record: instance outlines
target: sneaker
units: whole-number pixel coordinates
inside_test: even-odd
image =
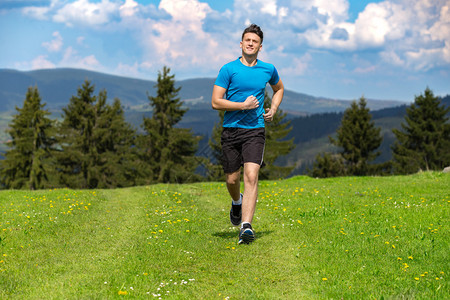
[[[232,206],[230,210],[230,219],[231,223],[235,226],[239,226],[241,222],[242,212],[242,204],[240,205],[236,205],[232,204]],[[242,197],[243,196],[241,192],[241,199]]]
[[[248,244],[254,241],[255,237],[254,232],[252,228],[251,224],[247,223],[246,224],[245,223],[240,231],[238,244]]]

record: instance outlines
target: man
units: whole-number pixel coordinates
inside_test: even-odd
[[[265,141],[265,122],[271,122],[282,100],[284,92],[284,87],[274,66],[257,59],[259,51],[262,49],[263,33],[259,26],[252,24],[244,30],[240,44],[243,55],[236,60],[226,64],[222,67],[215,82],[212,94],[212,105],[213,109],[225,111],[221,141],[223,155],[222,162],[224,171],[226,175],[226,183],[228,191],[232,199],[232,207],[230,211],[230,220],[233,225],[237,226],[241,225],[238,244],[253,242],[255,235],[251,224],[254,216],[258,192],[258,174],[263,161]],[[271,85],[273,92],[271,108],[264,112],[263,108],[265,91],[267,83]],[[243,165],[244,193],[240,192],[240,177]]]

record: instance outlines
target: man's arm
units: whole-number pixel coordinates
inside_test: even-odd
[[[270,109],[266,109],[266,113],[262,115],[265,117],[264,118],[265,121],[270,122],[271,122],[278,109],[278,108],[282,101],[284,93],[284,86],[281,80],[281,78],[276,85],[271,86],[273,90],[273,95]]]
[[[226,92],[225,88],[215,85],[214,84],[212,95],[212,108],[216,110],[230,111],[245,110],[253,109],[258,107],[259,103],[257,99],[253,95],[248,97],[244,102],[236,102],[230,101],[224,98]]]

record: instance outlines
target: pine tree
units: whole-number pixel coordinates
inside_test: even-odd
[[[96,177],[99,178],[97,188],[109,188],[131,186],[139,184],[139,164],[134,146],[135,144],[136,131],[125,121],[123,110],[119,99],[115,99],[112,105],[105,105],[106,97],[99,97],[96,106],[96,125],[93,134],[94,146],[97,150],[98,158],[93,168],[96,172]]]
[[[324,178],[341,176],[345,175],[345,162],[340,154],[323,153],[317,155],[315,160],[313,164],[313,169],[308,171],[309,175],[313,177]]]
[[[23,189],[40,189],[52,186],[52,184],[49,180],[51,171],[50,166],[50,160],[53,146],[55,142],[54,135],[54,122],[48,118],[51,113],[44,109],[45,105],[41,103],[41,98],[37,87],[30,87],[27,92],[22,108],[15,107],[18,113],[14,116],[10,126],[9,133],[12,139],[6,144],[11,148],[5,153],[5,158],[1,163],[1,172],[2,182],[6,188]]]
[[[145,133],[141,138],[140,145],[146,149],[142,155],[142,160],[150,163],[146,173],[152,175],[153,181],[160,182],[182,182],[198,180],[198,176],[194,173],[199,164],[199,160],[194,157],[198,146],[199,137],[194,136],[190,129],[176,128],[175,125],[180,121],[187,110],[182,108],[182,103],[178,97],[178,93],[180,89],[175,87],[174,75],[169,75],[171,69],[164,67],[162,71],[158,73],[158,77],[156,86],[157,90],[157,97],[147,96],[153,109],[153,113],[151,118],[144,117],[143,126]]]
[[[364,97],[361,97],[358,104],[354,100],[350,107],[345,111],[340,125],[337,131],[337,139],[330,137],[330,142],[342,149],[337,155],[329,155],[325,154],[322,156],[318,155],[312,171],[309,173],[316,177],[325,176],[358,175],[367,175],[374,174],[381,169],[381,166],[368,164],[375,159],[381,152],[374,152],[381,145],[382,139],[380,133],[381,129],[375,127],[374,122],[370,120],[372,118],[366,105],[367,103]]]
[[[60,127],[60,134],[59,138],[61,147],[58,157],[60,169],[60,180],[63,185],[73,188],[80,188],[117,187],[133,185],[134,181],[133,168],[134,168],[133,143],[135,132],[124,120],[123,111],[117,98],[112,106],[106,104],[107,94],[105,90],[99,92],[98,96],[93,95],[95,87],[89,81],[85,81],[83,85],[77,91],[77,96],[72,96],[67,107],[63,109],[63,120]]]
[[[286,137],[292,129],[290,122],[285,120],[286,114],[280,109],[278,109],[271,122],[266,122],[265,132],[266,136],[266,141],[264,153],[264,160],[265,166],[260,170],[260,179],[277,179],[286,177],[291,173],[294,167],[292,166],[279,166],[275,165],[275,162],[278,157],[289,154],[294,148],[293,138],[289,140],[285,140]],[[272,99],[266,92],[264,102],[264,108],[270,108]]]
[[[337,146],[342,148],[341,155],[346,164],[346,173],[349,175],[367,175],[371,174],[374,167],[368,164],[381,154],[375,151],[381,145],[382,139],[380,134],[381,128],[376,128],[368,108],[366,108],[367,103],[364,97],[361,97],[358,104],[354,100],[350,107],[344,113],[341,124],[337,131],[337,140],[330,138],[331,142]]]
[[[429,88],[426,89],[423,95],[416,96],[413,104],[407,108],[407,112],[405,118],[405,123],[401,124],[402,130],[392,129],[397,139],[397,141],[392,148],[393,152],[393,161],[395,172],[400,174],[413,173],[422,170],[439,170],[450,165],[450,125],[447,115],[450,111],[450,107],[446,108],[442,106],[439,98],[435,96]]]
[[[72,96],[67,107],[63,108],[63,120],[60,127],[59,136],[59,143],[62,147],[57,157],[60,168],[60,176],[61,183],[65,186],[73,188],[95,188],[96,184],[91,181],[91,175],[90,170],[93,166],[93,162],[91,158],[94,154],[89,152],[96,150],[92,146],[94,142],[93,139],[93,131],[95,119],[94,105],[98,97],[93,95],[94,91],[94,87],[89,81],[85,81],[82,86],[77,89],[77,96]]]

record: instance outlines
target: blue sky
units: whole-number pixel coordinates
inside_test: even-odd
[[[154,80],[164,65],[170,67],[177,79],[215,77],[222,65],[240,56],[239,42],[242,30],[251,22],[261,26],[265,35],[262,51],[259,58],[275,65],[287,89],[316,96],[350,100],[361,98],[412,101],[428,87],[437,95],[444,96],[450,93],[450,0],[390,0],[382,1],[360,0],[146,0],[0,0],[0,68],[26,70],[68,67],[81,68],[118,75]]]

